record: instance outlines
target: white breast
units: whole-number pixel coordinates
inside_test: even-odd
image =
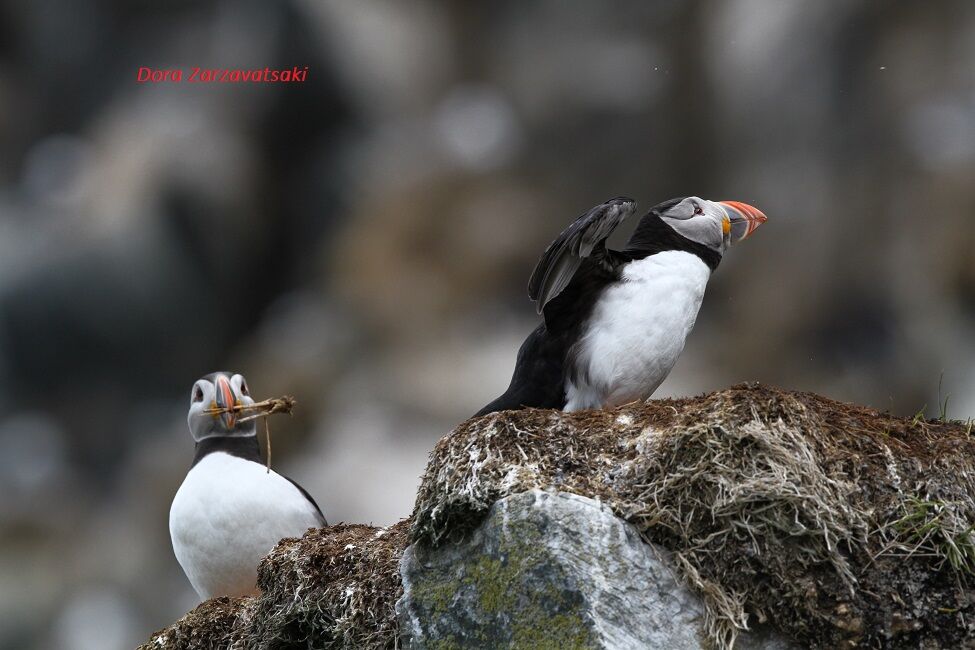
[[[258,563],[282,538],[300,536],[309,528],[321,526],[322,522],[317,510],[291,482],[260,464],[218,452],[209,454],[192,468],[175,496],[170,513],[170,531],[175,554],[190,582],[202,599],[223,595],[242,595],[256,592],[256,576]]]
[[[618,405],[635,400],[648,398],[664,380],[675,364],[694,325],[710,274],[710,268],[696,255],[680,251],[666,251],[627,264],[620,282],[607,288],[596,303],[593,313],[574,351],[575,366],[566,379],[567,411]]]

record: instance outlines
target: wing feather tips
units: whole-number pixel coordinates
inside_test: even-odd
[[[529,297],[537,303],[537,313],[542,314],[546,304],[557,296],[569,284],[585,257],[590,257],[622,222],[636,211],[636,201],[620,195],[592,208],[578,218],[561,233],[546,249],[535,268],[530,279],[528,289]]]

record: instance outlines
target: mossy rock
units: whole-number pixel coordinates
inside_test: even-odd
[[[575,495],[534,490],[501,499],[491,507],[487,516],[465,541],[431,548],[419,543],[408,548],[401,565],[405,593],[397,605],[403,643],[406,648],[514,648],[518,649],[663,648],[670,650],[699,650],[705,646],[704,607],[699,597],[678,582],[668,553],[645,543],[635,528],[592,499]],[[788,648],[780,639],[767,643],[751,643],[750,648]]]

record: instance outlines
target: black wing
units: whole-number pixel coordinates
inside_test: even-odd
[[[637,202],[625,197],[617,197],[593,208],[581,216],[565,230],[548,246],[534,270],[529,283],[529,296],[537,305],[538,314],[542,314],[546,304],[560,294],[570,282],[584,260],[588,258],[609,264],[613,263],[607,254],[605,241],[623,220],[635,212]]]
[[[301,493],[314,507],[317,511],[320,518],[320,523],[322,527],[329,526],[320,507],[311,495],[300,485],[292,479],[284,475],[280,475],[294,485]]]

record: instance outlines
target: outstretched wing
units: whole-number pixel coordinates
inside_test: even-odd
[[[637,202],[625,197],[618,197],[594,207],[581,216],[565,230],[548,246],[534,270],[529,283],[529,297],[537,303],[537,313],[542,314],[546,304],[560,294],[570,282],[585,258],[601,259],[606,257],[605,241],[623,220],[635,212]]]

